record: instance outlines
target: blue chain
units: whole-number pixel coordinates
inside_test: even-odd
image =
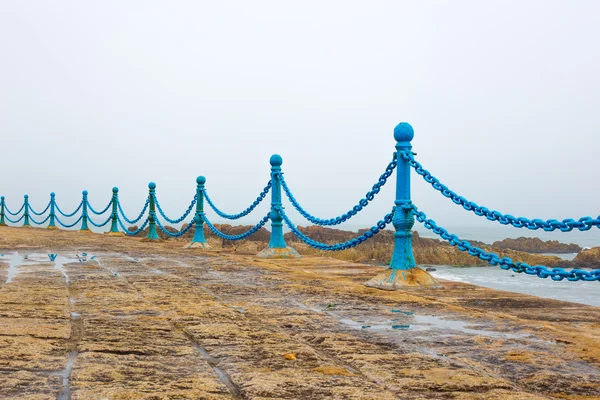
[[[425,227],[433,232],[460,250],[480,259],[485,261],[494,266],[498,265],[505,270],[511,269],[515,272],[519,273],[523,272],[530,275],[536,275],[541,278],[551,277],[551,280],[560,281],[565,278],[570,281],[577,281],[581,280],[588,281],[600,281],[600,270],[595,270],[587,271],[578,269],[574,269],[567,271],[561,268],[550,268],[540,265],[532,266],[523,262],[513,262],[511,258],[506,257],[500,258],[497,254],[486,252],[480,248],[472,246],[468,241],[460,239],[457,235],[451,234],[445,229],[437,225],[435,221],[428,219],[424,212],[418,211],[417,207],[413,205],[417,221],[423,223]]]
[[[47,205],[43,211],[38,213],[39,212],[34,211],[32,207],[28,204],[29,211],[35,215],[40,216],[46,213],[50,207],[51,205],[51,200]]]
[[[59,207],[57,203],[55,203],[55,207],[58,212],[65,217],[71,217],[75,215],[81,208],[83,205],[83,200],[82,200],[77,208],[73,213],[67,214],[63,212],[62,211]]]
[[[70,224],[65,224],[61,222],[58,216],[55,216],[55,219],[58,224],[66,228],[70,228],[75,226],[76,225],[82,220],[83,216],[82,214],[74,223]]]
[[[546,220],[536,219],[531,220],[524,217],[516,217],[483,207],[458,195],[443,184],[420,164],[415,160],[411,151],[404,151],[402,156],[415,170],[427,182],[431,184],[433,188],[440,192],[446,197],[451,199],[455,204],[460,205],[467,211],[471,211],[477,215],[486,217],[489,221],[497,221],[503,225],[511,225],[517,228],[527,228],[531,230],[535,230],[542,229],[548,232],[559,230],[563,232],[569,232],[575,229],[582,231],[590,230],[594,226],[600,227],[600,216],[595,219],[589,216],[583,217],[578,220],[570,219],[564,219],[562,222],[555,219]]]
[[[380,176],[378,182],[372,186],[372,190],[366,193],[365,198],[361,199],[357,205],[347,212],[337,217],[329,219],[322,219],[311,215],[300,205],[291,192],[285,181],[282,173],[279,173],[278,176],[285,193],[292,204],[301,215],[311,222],[318,225],[331,226],[340,224],[348,220],[361,211],[369,204],[380,191],[382,186],[384,186],[388,178],[390,177],[397,165],[395,158],[386,168],[385,172]]]
[[[119,200],[117,203],[119,212],[125,221],[130,224],[134,224],[138,222],[143,216],[147,209],[149,204],[150,198],[148,197],[143,208],[137,218],[136,218],[132,220],[128,219],[124,213]]]
[[[194,223],[193,219],[186,227],[179,231],[174,233],[169,231],[165,229],[157,218],[156,221],[157,225],[162,232],[171,237],[179,237],[183,235],[189,231],[194,224]]]
[[[280,214],[291,231],[306,244],[317,249],[327,251],[340,251],[354,247],[376,235],[388,225],[393,219],[394,212],[385,215],[383,219],[378,222],[376,226],[371,227],[371,229],[363,234],[347,241],[331,245],[315,241],[303,234],[291,221],[280,206],[278,206],[274,209]]]
[[[110,216],[103,222],[99,224],[95,223],[92,219],[88,217],[88,222],[92,224],[94,226],[100,228],[106,225],[111,221],[112,217],[112,215],[108,215]]]
[[[147,225],[149,221],[148,217],[144,222],[137,230],[133,231],[129,231],[124,225],[120,218],[118,216],[117,220],[121,228],[125,234],[131,236],[136,235],[144,230]]]
[[[238,235],[228,235],[221,232],[209,221],[204,213],[200,213],[200,215],[209,228],[214,234],[223,239],[232,241],[236,241],[244,239],[254,234],[266,224],[270,218],[270,213],[263,217],[261,221],[256,225],[248,231]]]
[[[23,203],[23,204],[19,210],[15,213],[11,212],[8,208],[6,204],[5,205],[5,211],[9,214],[13,216],[16,216],[22,212],[25,206],[25,203]]]
[[[235,220],[245,216],[251,213],[266,196],[270,190],[272,186],[272,182],[270,180],[263,190],[259,195],[255,201],[245,210],[237,214],[227,214],[221,211],[215,206],[210,198],[207,193],[205,189],[203,189],[203,194],[211,208],[220,216],[226,219]]]
[[[101,211],[99,211],[99,212],[94,209],[89,202],[88,200],[87,202],[87,206],[88,208],[93,214],[100,215],[104,214],[112,205],[112,197],[111,199],[106,207]]]
[[[24,219],[25,215],[24,213],[21,217],[15,220],[10,219],[7,215],[5,215],[5,219],[11,223],[18,223],[22,220]]]
[[[161,216],[168,222],[173,224],[177,224],[183,221],[189,215],[197,201],[197,196],[195,195],[191,203],[185,212],[180,218],[176,219],[171,219],[165,215],[156,197],[156,195],[154,195],[154,199],[156,207],[158,210]]]
[[[45,223],[50,219],[50,215],[46,216],[46,217],[43,221],[39,222],[35,220],[33,216],[30,215],[29,217],[31,221],[32,222],[37,225],[41,225]]]

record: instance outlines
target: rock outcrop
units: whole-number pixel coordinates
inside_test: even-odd
[[[494,242],[492,246],[501,249],[507,249],[527,252],[530,253],[558,253],[562,254],[567,253],[579,253],[582,249],[581,247],[575,244],[567,244],[556,241],[557,240],[543,241],[538,238],[520,237],[516,239],[507,238],[501,241]]]
[[[572,262],[574,268],[585,268],[600,269],[600,247],[595,247],[590,249],[586,249],[578,253],[578,254]]]

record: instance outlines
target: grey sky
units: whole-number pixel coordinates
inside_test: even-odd
[[[82,189],[89,189],[91,202],[101,208],[109,199],[112,186],[119,185],[124,206],[132,215],[143,204],[148,181],[154,180],[164,209],[174,216],[184,210],[194,193],[196,175],[205,174],[211,196],[225,211],[238,212],[249,204],[268,181],[270,154],[282,154],[287,181],[308,210],[322,217],[336,216],[358,201],[382,173],[394,150],[393,128],[399,121],[408,121],[415,127],[414,147],[420,161],[458,193],[483,205],[519,216],[559,219],[599,214],[598,191],[600,104],[599,3],[592,1],[460,1],[444,2],[370,1],[238,2],[88,1],[3,1],[0,7],[0,128],[2,143],[0,192],[15,206],[27,192],[38,209],[52,190],[65,210],[78,203]],[[413,201],[442,225],[485,223],[435,192],[419,178],[413,177]],[[392,183],[371,207],[353,220],[354,224],[371,225],[392,208],[394,193]],[[254,222],[267,211],[266,204],[247,222]],[[305,224],[295,213],[295,222]]]

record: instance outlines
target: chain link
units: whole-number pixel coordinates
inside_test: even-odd
[[[372,190],[366,193],[365,198],[361,199],[353,208],[340,216],[329,219],[323,219],[313,216],[304,209],[295,198],[284,179],[283,173],[279,173],[278,176],[285,193],[292,204],[301,215],[314,224],[326,226],[331,226],[340,224],[348,220],[361,211],[369,204],[379,192],[393,172],[397,165],[397,162],[394,155],[394,159],[390,162],[385,171],[379,178],[377,183],[373,185]]]
[[[582,231],[590,230],[594,226],[600,227],[600,216],[595,219],[589,216],[583,217],[578,220],[570,219],[564,219],[562,222],[555,219],[546,220],[536,219],[531,220],[524,217],[516,217],[496,211],[492,211],[485,207],[480,206],[455,193],[442,183],[428,171],[424,169],[420,163],[415,160],[412,151],[406,151],[402,153],[402,157],[409,162],[410,166],[414,168],[417,174],[421,175],[425,181],[431,184],[433,188],[440,192],[444,196],[451,199],[455,204],[460,205],[467,211],[471,211],[477,215],[486,217],[489,221],[496,221],[503,225],[511,225],[517,228],[527,228],[531,230],[535,230],[542,229],[548,232],[559,230],[563,232],[569,232],[575,229]]]
[[[11,218],[6,215],[5,214],[5,218],[8,222],[13,223],[18,223],[22,220],[24,219],[25,215],[24,213],[21,217],[15,220],[9,219]]]
[[[33,209],[29,203],[28,204],[29,211],[31,211],[31,213],[37,216],[40,216],[46,213],[50,207],[52,202],[53,201],[50,201],[42,212],[39,212],[39,213],[33,210]]]
[[[156,219],[156,223],[160,230],[167,235],[171,237],[179,237],[183,235],[189,231],[194,224],[194,223],[193,219],[190,223],[188,223],[186,227],[179,231],[174,233],[169,231],[165,229],[158,219]]]
[[[270,213],[263,217],[261,221],[256,225],[248,231],[238,235],[228,235],[221,232],[210,222],[204,213],[200,213],[201,218],[207,225],[212,232],[219,237],[226,240],[235,241],[241,240],[246,238],[252,235],[262,228],[266,224],[270,218]]]
[[[445,229],[438,226],[434,220],[428,219],[425,213],[420,211],[413,204],[413,208],[417,221],[421,222],[427,228],[460,250],[489,263],[490,265],[497,266],[505,270],[511,269],[515,272],[520,273],[524,272],[529,275],[536,275],[541,278],[545,278],[550,277],[552,280],[559,281],[566,279],[570,281],[600,281],[600,270],[595,270],[587,271],[579,269],[574,269],[567,271],[562,268],[550,268],[540,265],[532,266],[523,262],[513,262],[513,260],[507,257],[500,258],[496,253],[489,253],[477,247],[472,246],[468,241],[460,239],[457,235],[451,234]]]
[[[107,219],[103,222],[99,224],[95,223],[92,219],[88,217],[87,219],[89,223],[96,227],[100,228],[106,225],[111,221],[112,217],[112,215],[109,215]]]
[[[223,212],[216,207],[208,195],[205,188],[202,192],[208,203],[211,208],[221,217],[227,219],[234,220],[239,219],[251,213],[264,199],[270,190],[272,186],[271,179],[256,199],[248,208],[241,212],[237,214],[228,214]]]
[[[120,218],[117,215],[117,219],[118,223],[125,234],[129,236],[133,236],[138,234],[143,231],[146,227],[149,221],[148,217],[144,222],[137,230],[133,231],[129,231],[124,225]]]
[[[185,212],[180,218],[176,219],[171,219],[168,217],[166,215],[163,211],[160,205],[156,196],[157,195],[153,195],[156,207],[158,210],[161,216],[168,222],[173,224],[177,224],[183,221],[189,215],[197,201],[197,196],[195,195],[191,203]]]
[[[37,225],[41,225],[45,223],[50,219],[50,215],[46,216],[46,218],[40,222],[36,221],[33,216],[30,215],[29,217],[30,221]]]
[[[57,203],[55,203],[55,207],[58,212],[65,217],[70,218],[68,217],[73,217],[81,208],[83,205],[83,200],[82,200],[77,208],[73,213],[67,214],[62,211],[59,207]]]
[[[58,216],[55,216],[55,219],[57,223],[65,228],[69,228],[73,227],[79,223],[82,220],[83,216],[82,214],[74,223],[70,224],[65,224],[61,221],[60,220]]]
[[[142,218],[145,213],[150,201],[150,197],[148,196],[146,200],[145,204],[138,217],[132,220],[126,217],[121,206],[120,201],[117,201],[118,210],[121,215],[126,222],[130,224],[135,224]]]
[[[106,207],[101,211],[96,211],[86,199],[86,201],[88,209],[94,214],[99,215],[101,215],[105,213],[112,205],[113,200],[111,197],[111,199]]]
[[[16,216],[22,212],[25,206],[25,202],[18,211],[14,213],[10,211],[5,202],[5,210],[9,215]]]
[[[386,227],[393,219],[394,211],[388,214],[368,231],[361,235],[347,241],[331,245],[315,241],[303,234],[291,221],[280,205],[274,208],[281,216],[291,231],[306,244],[317,249],[327,251],[339,251],[351,248],[373,237]]]

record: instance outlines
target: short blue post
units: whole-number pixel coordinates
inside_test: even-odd
[[[203,212],[204,194],[203,192],[206,179],[204,176],[198,176],[196,180],[197,184],[196,195],[196,212],[194,217],[194,221],[195,227],[194,236],[191,243],[184,247],[191,248],[208,248],[210,247],[206,241],[204,233],[204,222],[202,216]]]
[[[2,196],[0,198],[0,226],[7,226],[6,222],[5,221],[5,198],[6,197]]]
[[[156,241],[160,240],[157,232],[156,223],[155,195],[156,184],[153,182],[148,183],[149,193],[149,216],[148,214],[149,227],[147,235],[142,241]]]
[[[296,250],[286,245],[283,232],[283,218],[276,209],[282,206],[281,195],[281,183],[279,177],[281,172],[282,156],[275,154],[270,157],[271,171],[271,180],[272,184],[271,193],[271,207],[270,216],[272,223],[272,227],[269,245],[266,249],[260,252],[257,256],[268,258],[279,258],[300,257]]]
[[[24,220],[23,227],[30,227],[29,214],[29,203],[28,196],[26,193],[24,196]]]
[[[395,230],[394,237],[394,248],[389,269],[364,284],[367,286],[390,290],[410,286],[437,286],[438,282],[426,272],[416,267],[416,263],[413,255],[412,244],[412,229],[414,225],[414,214],[412,206],[410,187],[410,166],[408,162],[401,154],[412,150],[411,142],[414,136],[414,130],[410,124],[403,122],[395,126],[394,133],[397,165],[396,170],[396,195],[393,220]]]
[[[50,200],[50,215],[49,224],[46,228],[52,230],[54,229],[58,229],[58,228],[55,224],[55,194],[53,191],[50,195],[51,199]]]
[[[119,204],[119,188],[115,186],[112,190],[112,198],[111,203],[112,207],[112,211],[110,215],[110,231],[106,232],[107,235],[112,236],[125,236],[124,232],[119,232],[118,217],[117,212]]]
[[[87,190],[83,190],[82,195],[83,195],[82,202],[82,224],[80,230],[80,231],[87,232],[91,232],[88,226],[88,220],[87,201],[87,197],[88,193]]]

